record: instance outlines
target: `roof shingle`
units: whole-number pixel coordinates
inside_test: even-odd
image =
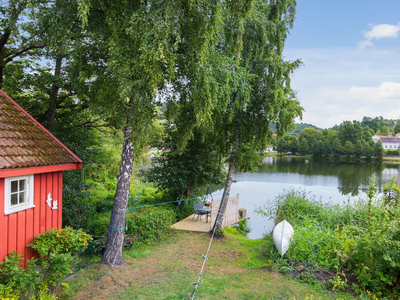
[[[4,92],[0,90],[0,170],[9,169],[31,167],[81,163],[82,161],[35,121],[23,110],[11,100]]]

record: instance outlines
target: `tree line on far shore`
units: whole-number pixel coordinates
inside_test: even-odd
[[[372,157],[382,158],[385,154],[394,155],[399,155],[399,149],[390,149],[385,152],[380,141],[376,143],[372,140],[372,136],[377,135],[383,135],[388,136],[400,132],[400,120],[386,120],[381,117],[372,118],[364,117],[362,121],[345,121],[331,129],[318,130],[312,127],[306,128],[299,133],[298,136],[288,134],[281,137],[274,137],[271,141],[275,151],[282,153],[290,152],[294,154],[303,154],[301,155],[311,154],[315,156],[327,156],[332,155],[336,156],[349,155],[357,157],[363,156],[369,159]]]

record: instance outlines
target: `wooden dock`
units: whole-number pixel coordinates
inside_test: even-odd
[[[200,217],[191,215],[188,217],[172,225],[171,228],[178,230],[181,230],[197,232],[209,232],[214,224],[219,208],[221,200],[217,200],[212,202],[211,209],[211,217],[208,218],[208,224],[206,221],[206,216],[204,215]],[[239,222],[238,210],[239,202],[239,194],[236,196],[230,197],[227,206],[222,227],[228,227]]]

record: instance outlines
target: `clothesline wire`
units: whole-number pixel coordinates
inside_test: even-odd
[[[199,200],[204,197],[196,197],[194,198],[189,198],[177,200],[153,204],[140,206],[127,208],[127,210],[137,209],[141,208],[157,206],[161,205],[174,203],[186,201],[198,199],[196,200]],[[217,193],[219,194],[213,194],[216,195],[222,195],[222,193]]]

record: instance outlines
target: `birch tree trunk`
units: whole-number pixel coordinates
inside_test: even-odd
[[[234,141],[232,145],[231,159],[229,165],[227,177],[225,186],[220,206],[218,212],[219,217],[217,217],[214,226],[216,232],[220,231],[221,230],[224,219],[225,214],[229,198],[229,196],[233,179],[233,175],[235,167],[235,152],[238,147],[239,141],[239,127],[236,128],[236,129]]]
[[[118,177],[117,188],[116,190],[113,208],[111,216],[104,256],[102,263],[107,264],[112,270],[115,265],[119,265],[124,264],[122,253],[124,234],[125,221],[130,189],[130,183],[133,167],[134,151],[133,153],[134,148],[132,142],[132,129],[128,124],[123,128],[124,140],[121,158],[121,162]]]

